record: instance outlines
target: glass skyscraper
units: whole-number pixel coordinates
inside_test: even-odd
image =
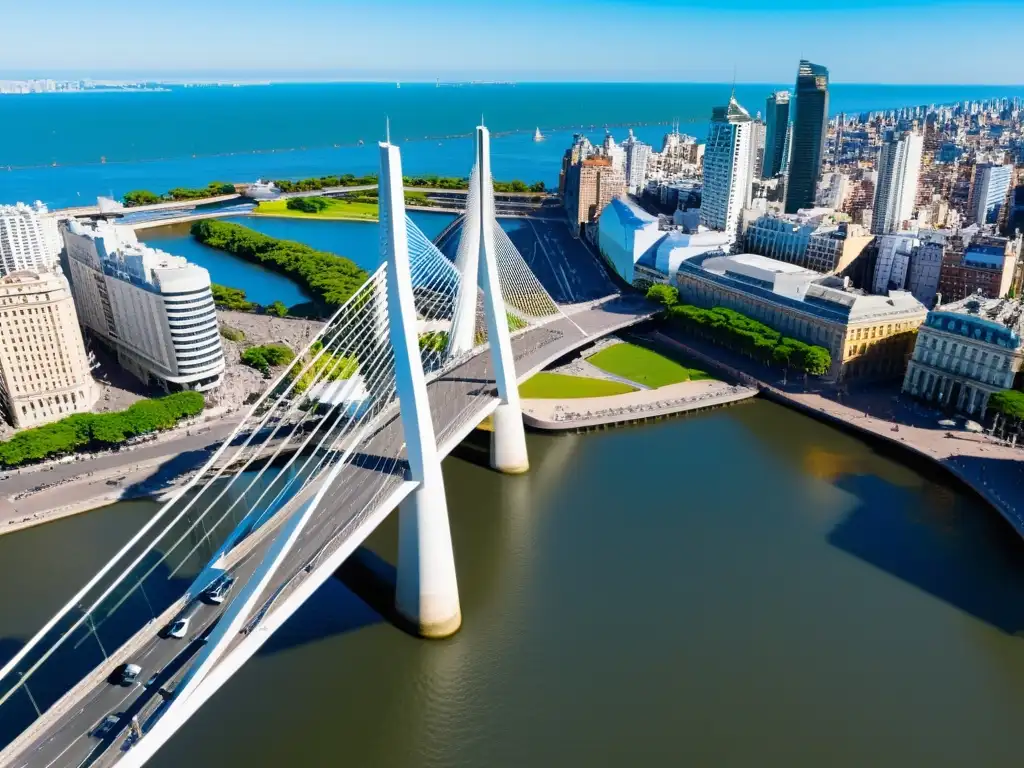
[[[813,207],[816,196],[816,186],[820,177],[827,133],[829,99],[828,88],[828,71],[825,67],[802,60],[798,71],[785,206],[786,213],[796,213],[799,209]]]
[[[766,129],[763,163],[760,170],[762,178],[769,179],[782,172],[783,168],[790,109],[790,91],[778,91],[770,95],[767,100],[765,117]]]

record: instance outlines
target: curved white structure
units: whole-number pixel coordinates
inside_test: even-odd
[[[98,220],[87,224],[72,220],[62,225],[71,273],[71,280],[80,322],[114,349],[122,366],[140,380],[174,391],[185,389],[206,391],[217,387],[226,368],[208,271],[185,260],[139,243],[132,230]]]

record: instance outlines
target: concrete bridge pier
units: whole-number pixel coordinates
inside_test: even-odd
[[[508,474],[521,474],[528,471],[529,464],[522,413],[517,395],[515,403],[502,402],[495,411],[492,418],[493,428],[491,435],[491,465],[493,469]]]
[[[408,479],[417,483],[417,487],[400,506],[399,555],[395,596],[396,611],[412,631],[424,637],[445,637],[457,631],[461,624],[461,613],[443,479],[416,331],[416,314],[412,284],[400,157],[399,150],[388,141],[380,144],[381,170],[379,182],[381,215],[381,247],[387,261],[388,336],[394,352],[396,386],[408,462]]]
[[[426,638],[443,638],[453,634],[461,627],[461,611],[443,480],[422,485],[400,504],[398,562],[395,601],[396,610],[411,632]]]

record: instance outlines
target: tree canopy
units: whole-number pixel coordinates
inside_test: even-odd
[[[134,207],[142,205],[148,205],[165,202],[192,200],[235,194],[237,190],[233,184],[221,182],[212,182],[205,187],[201,188],[175,187],[162,195],[158,195],[148,190],[134,190],[125,194],[122,199],[125,207]]]
[[[140,400],[124,411],[98,414],[86,413],[74,414],[59,421],[19,432],[9,439],[0,443],[0,464],[10,467],[44,459],[70,454],[82,449],[104,449],[118,446],[133,437],[171,428],[182,419],[200,414],[206,404],[202,393],[186,391],[155,399]]]
[[[988,402],[988,409],[1014,420],[1024,420],[1024,392],[1010,389],[997,392],[990,396]]]
[[[678,292],[674,287],[657,284],[650,287],[646,297],[665,306],[671,323],[766,363],[796,370],[821,377],[831,369],[832,359],[828,349],[783,336],[780,332],[741,313],[722,307],[706,309],[678,302]]]
[[[240,359],[243,364],[258,370],[265,376],[269,376],[271,367],[289,364],[295,357],[294,352],[288,347],[282,344],[268,344],[250,347],[243,352]]]
[[[322,309],[335,307],[345,302],[366,281],[368,274],[349,259],[330,253],[316,250],[305,244],[269,237],[242,225],[210,219],[193,222],[191,229],[192,235],[203,244],[226,251],[241,258],[257,263],[291,278],[311,294]]]
[[[210,287],[215,304],[218,308],[229,310],[248,312],[254,311],[258,305],[247,300],[246,293],[243,289],[234,288],[213,283]]]

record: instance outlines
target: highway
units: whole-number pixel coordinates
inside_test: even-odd
[[[135,714],[145,730],[189,667],[189,662],[202,645],[201,634],[214,625],[275,540],[271,533],[318,490],[319,479],[300,492],[265,526],[236,548],[237,561],[228,565],[238,584],[222,606],[202,606],[193,618],[189,639],[159,638],[166,621],[152,622],[141,628],[123,647],[133,649],[121,660],[116,653],[46,713],[30,730],[0,754],[0,764],[28,767],[109,765],[116,762],[131,737],[131,718]],[[404,439],[396,407],[379,418],[374,430],[343,470],[246,618],[246,627],[272,614],[260,609],[270,601],[276,606],[317,570],[317,563],[342,546],[360,527],[404,480]],[[608,333],[647,318],[652,310],[642,299],[617,297],[599,306],[582,307],[570,315],[524,332],[512,338],[517,374],[521,381],[565,354]],[[453,440],[478,423],[496,404],[489,352],[477,354],[427,384],[438,447],[445,453],[455,446]],[[112,685],[106,678],[124,660],[142,666],[141,683],[129,688]],[[110,714],[120,715],[116,726],[103,736],[92,735],[98,725]],[[246,637],[240,633],[232,641],[226,656]]]

